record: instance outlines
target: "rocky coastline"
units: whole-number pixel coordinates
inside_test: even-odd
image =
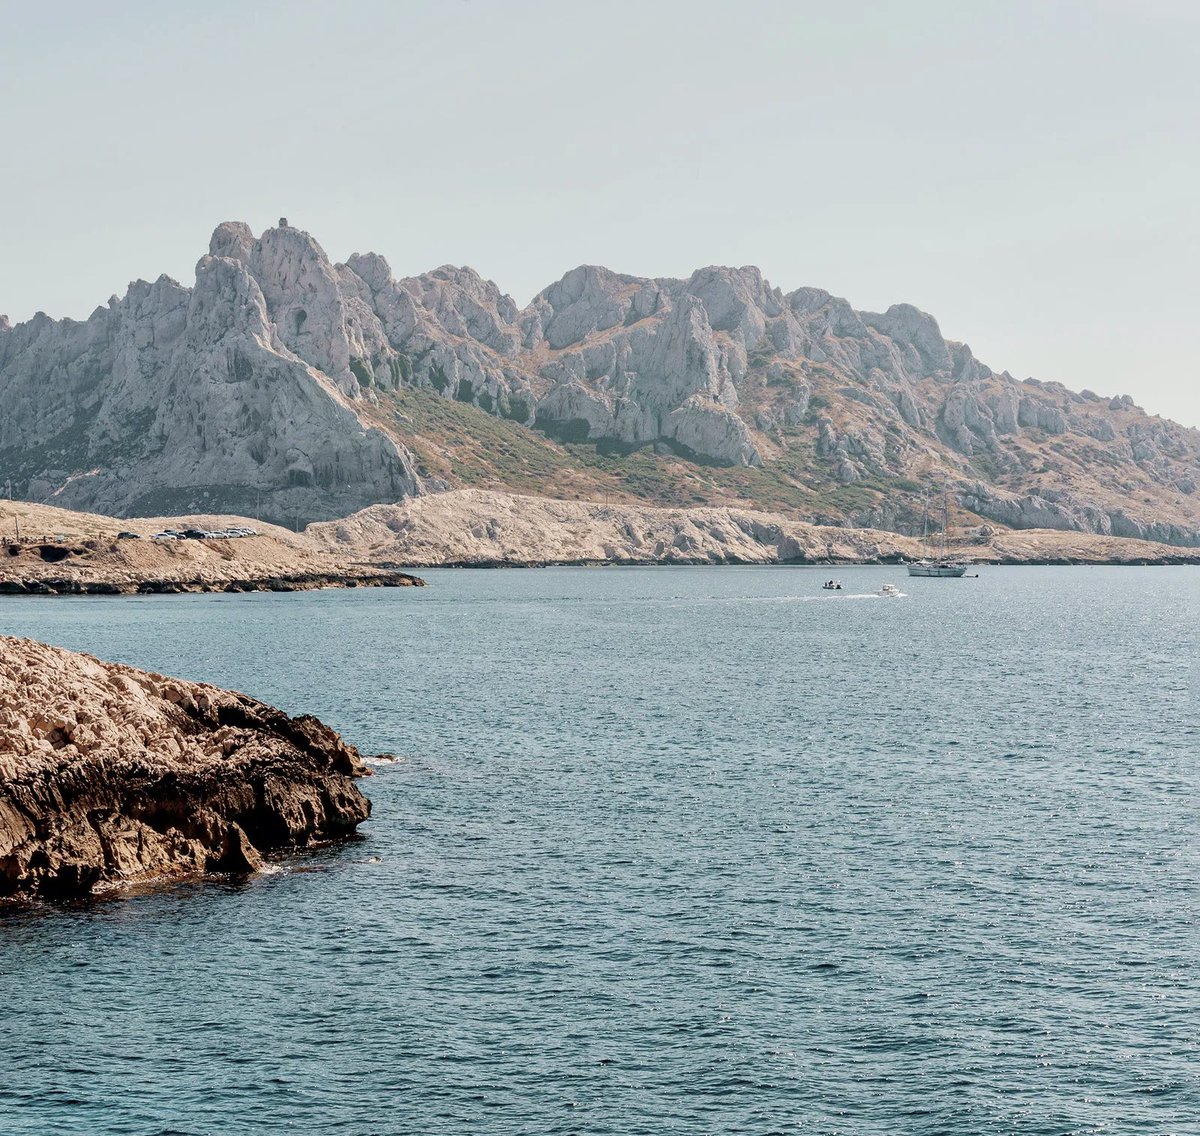
[[[632,565],[885,564],[921,558],[928,550],[919,540],[885,530],[814,524],[777,513],[727,507],[659,508],[640,504],[554,499],[473,489],[432,494],[391,505],[376,505],[337,521],[313,523],[304,537],[333,556],[353,556],[382,566],[429,567],[504,567]],[[981,564],[1200,564],[1200,551],[1129,538],[1056,530],[1016,530],[979,526],[955,532],[948,550],[955,558]]]
[[[0,637],[0,904],[41,899],[77,899],[139,883],[218,873],[246,874],[261,870],[269,857],[351,836],[370,815],[370,804],[355,782],[369,771],[357,749],[311,715],[293,717],[243,694],[110,663],[26,639]]]
[[[370,507],[335,521],[317,522],[299,532],[233,517],[119,519],[26,503],[0,501],[0,528],[25,534],[22,541],[0,539],[0,596],[97,596],[299,591],[328,588],[419,587],[426,582],[414,573],[425,568],[525,568],[554,566],[815,565],[895,564],[930,554],[922,541],[886,529],[815,523],[786,514],[732,506],[657,507],[638,502],[551,498],[479,488],[447,491]],[[1200,549],[1088,532],[978,525],[953,527],[947,551],[954,558],[982,565],[1200,565]],[[240,523],[261,526],[253,537],[235,540],[158,540],[152,535],[165,527],[227,527]],[[137,538],[120,539],[119,529],[137,532]]]
[[[0,595],[76,596],[81,595],[142,595],[227,592],[285,592],[330,588],[422,586],[425,581],[409,573],[369,561],[354,554],[341,555],[316,546],[297,532],[245,518],[205,515],[176,518],[115,518],[24,502],[0,501]],[[234,538],[162,539],[163,530],[228,530],[239,526],[253,534]]]
[[[23,579],[0,578],[0,595],[39,595],[43,596],[192,594],[201,593],[291,592],[329,588],[345,588],[371,587],[390,588],[426,585],[424,580],[409,573],[369,570],[356,573],[305,573],[293,575],[215,580],[200,578],[126,578],[122,579],[62,577],[46,577]]]

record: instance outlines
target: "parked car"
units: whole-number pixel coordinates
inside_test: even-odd
[[[117,534],[117,539],[120,540],[141,539],[140,534],[129,531],[122,531]]]

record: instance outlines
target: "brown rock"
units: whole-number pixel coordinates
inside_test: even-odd
[[[244,873],[260,870],[266,854],[348,835],[369,816],[370,805],[353,781],[368,772],[357,750],[312,716],[292,717],[242,694],[137,670],[27,640],[0,637],[0,899],[80,895],[108,887],[156,877],[175,877],[214,871]]]

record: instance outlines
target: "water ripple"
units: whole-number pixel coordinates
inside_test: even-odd
[[[407,755],[366,783],[376,809],[362,841],[244,883],[190,885],[77,908],[0,919],[0,1134],[417,1133],[643,1134],[708,1132],[1062,1136],[1186,1133],[1200,1131],[1197,798],[1199,592],[1194,569],[991,569],[974,581],[906,581],[902,603],[849,603],[819,594],[819,569],[438,572],[422,592],[4,602],[0,628],[235,687],[293,709],[317,712],[365,748]],[[843,570],[849,593],[870,599],[894,569]]]

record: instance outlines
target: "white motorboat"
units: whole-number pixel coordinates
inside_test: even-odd
[[[902,594],[896,585],[889,583],[884,583],[880,590],[879,595],[883,597],[894,598],[899,598]]]

